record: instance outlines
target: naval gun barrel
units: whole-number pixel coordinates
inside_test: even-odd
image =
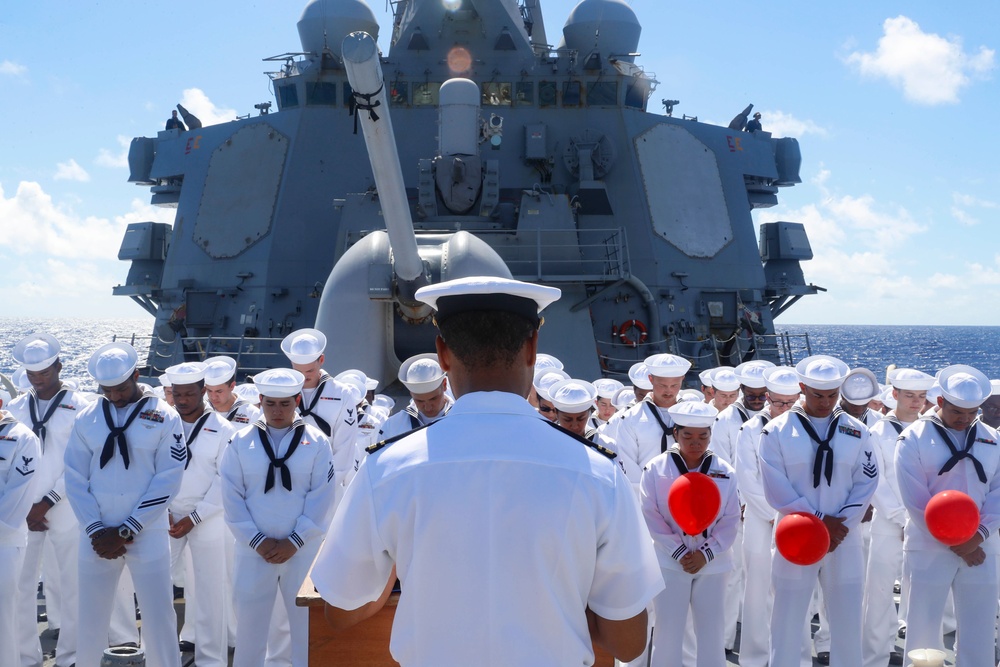
[[[376,41],[367,32],[352,32],[343,40],[342,55],[355,100],[354,112],[362,128],[376,184],[384,221],[392,250],[394,271],[398,279],[412,285],[411,292],[421,285],[413,284],[424,276],[423,264],[419,255],[392,125]]]

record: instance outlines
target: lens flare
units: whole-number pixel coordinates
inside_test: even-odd
[[[447,63],[450,70],[453,74],[458,74],[467,72],[471,69],[472,61],[472,57],[469,51],[465,48],[456,46],[451,49],[447,56]]]

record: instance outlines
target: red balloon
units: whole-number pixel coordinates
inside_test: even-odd
[[[934,537],[945,545],[952,546],[962,544],[972,538],[978,529],[980,518],[979,508],[971,497],[961,491],[947,490],[935,494],[928,503],[925,509],[925,521],[929,531]]]
[[[721,506],[721,495],[715,482],[708,476],[699,472],[689,472],[674,480],[669,490],[667,502],[672,518],[688,535],[696,535],[706,530],[717,519]]]
[[[805,566],[817,563],[825,556],[829,549],[830,543],[830,535],[823,521],[811,513],[797,512],[785,516],[779,521],[775,531],[775,541],[777,549],[785,559],[794,564]]]

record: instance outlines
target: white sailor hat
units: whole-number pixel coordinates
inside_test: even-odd
[[[303,374],[293,369],[277,368],[264,371],[255,375],[253,379],[254,384],[262,397],[279,398],[293,397],[301,392],[305,379]]]
[[[134,375],[138,362],[138,356],[136,351],[131,345],[121,342],[112,342],[101,347],[92,354],[88,363],[88,372],[99,385],[106,387],[115,387],[123,383]]]
[[[939,373],[938,380],[941,387],[941,393],[945,400],[960,408],[977,408],[992,394],[992,387],[988,378],[980,371],[970,366],[958,364],[946,367]]]
[[[763,360],[752,360],[743,363],[735,367],[734,372],[739,380],[741,385],[752,388],[762,388],[766,386],[763,377],[763,371],[776,365],[772,362]]]
[[[640,389],[648,390],[652,390],[652,385],[649,379],[649,371],[644,362],[639,362],[631,366],[628,372],[628,375],[634,386]]]
[[[550,400],[547,390],[550,386],[562,380],[571,379],[567,372],[558,369],[550,368],[546,368],[535,372],[533,380],[533,385],[538,395],[545,400]]]
[[[563,370],[564,366],[563,362],[557,358],[551,355],[543,353],[536,353],[536,360],[534,365],[535,371],[545,368],[555,368],[559,370]]]
[[[718,414],[718,410],[714,407],[701,401],[683,401],[667,409],[675,425],[687,427],[706,428],[712,427]]]
[[[801,390],[799,384],[799,376],[794,368],[787,366],[778,366],[765,369],[762,374],[767,390],[772,393],[780,395],[798,395]]]
[[[335,380],[353,387],[358,395],[358,401],[366,395],[368,379],[366,375],[361,371],[357,369],[348,369],[334,376]]]
[[[648,356],[644,361],[650,375],[658,377],[667,377],[672,378],[679,377],[683,377],[691,367],[691,362],[683,358],[676,355],[665,353]]]
[[[712,383],[712,375],[715,368],[711,368],[701,371],[699,374],[699,378],[702,386],[712,388],[715,386]]]
[[[374,391],[378,388],[379,380],[374,378],[368,377],[366,384],[366,393],[369,391]]]
[[[23,393],[29,391],[32,387],[26,373],[26,369],[21,365],[11,376],[11,381],[17,389],[18,391]]]
[[[713,385],[716,391],[730,392],[738,390],[741,384],[740,379],[736,374],[732,368],[726,367],[721,367],[714,370],[712,375]]]
[[[311,328],[304,328],[295,331],[286,336],[281,343],[281,350],[293,364],[309,364],[317,360],[324,353],[327,343],[327,338],[321,331]]]
[[[0,407],[6,407],[12,399],[11,394],[2,386],[0,386]]]
[[[893,391],[893,387],[890,385],[884,388],[879,397],[879,399],[885,406],[891,410],[896,409],[898,402],[892,395]]]
[[[935,378],[928,374],[918,370],[910,368],[897,368],[890,372],[888,379],[891,386],[897,389],[915,391],[926,391],[934,384]]]
[[[372,402],[372,405],[383,409],[389,412],[395,407],[395,400],[388,396],[383,394],[376,394]]]
[[[701,391],[693,389],[681,389],[678,393],[676,399],[677,402],[686,402],[690,401],[705,402],[705,396]]]
[[[47,333],[33,333],[19,341],[14,347],[12,355],[15,361],[23,366],[29,371],[41,371],[52,365],[58,358],[61,347],[58,341],[51,335]]]
[[[935,405],[937,404],[937,398],[942,396],[942,392],[940,384],[935,380],[935,383],[928,389],[925,397],[925,401],[929,402]]]
[[[881,389],[876,377],[873,372],[865,368],[856,368],[849,372],[841,387],[841,396],[849,403],[860,406],[866,405],[873,399],[879,396]]]
[[[206,368],[204,380],[207,386],[217,386],[227,384],[235,380],[235,375],[237,367],[237,362],[229,356],[217,356],[206,359],[204,363]]]
[[[814,389],[822,390],[839,389],[849,372],[849,367],[841,360],[828,355],[814,355],[802,359],[795,367],[799,382]]]
[[[205,378],[206,368],[206,364],[199,362],[186,362],[166,368],[164,373],[169,379],[171,386],[191,384],[195,384]]]
[[[991,382],[991,396],[1000,395],[1000,380],[991,379],[990,384]]]
[[[613,400],[613,404],[616,410],[622,410],[630,404],[636,399],[635,390],[631,387],[625,387],[618,391]]]
[[[547,391],[549,399],[557,410],[569,413],[578,413],[591,410],[598,395],[598,389],[592,384],[583,380],[571,379],[564,379],[556,382],[549,386]]]
[[[168,388],[172,387],[172,383],[167,375],[164,373],[159,376],[160,386]]]
[[[434,391],[440,387],[446,376],[439,363],[437,353],[424,353],[410,357],[401,365],[397,376],[399,380],[411,394],[425,394]]]
[[[258,388],[250,381],[239,384],[234,388],[233,392],[238,398],[255,405],[260,403],[260,393]]]
[[[617,380],[610,378],[602,378],[594,381],[592,384],[595,388],[597,392],[597,396],[601,398],[613,399],[616,394],[624,387],[623,383]]]
[[[456,313],[470,311],[491,311],[495,310],[511,312],[537,323],[542,310],[561,297],[561,289],[494,276],[477,276],[461,278],[423,287],[415,293],[416,298],[437,311],[436,318],[439,323]]]
[[[165,392],[163,386],[152,387],[152,394],[158,398],[165,399]]]

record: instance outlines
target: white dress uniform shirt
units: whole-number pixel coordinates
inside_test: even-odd
[[[735,468],[736,454],[736,444],[740,429],[752,417],[759,412],[750,410],[743,404],[742,400],[738,400],[720,412],[712,429],[712,436],[711,449],[717,456]]]
[[[590,665],[594,657],[584,609],[610,620],[625,620],[640,613],[664,584],[633,491],[614,463],[591,447],[541,419],[523,397],[501,392],[476,392],[459,397],[446,419],[386,445],[366,458],[340,506],[312,572],[313,581],[326,602],[350,610],[380,597],[394,564],[402,587],[390,643],[391,654],[403,667],[482,664],[513,665]]]
[[[18,618],[18,581],[26,547],[27,535],[26,516],[33,502],[35,467],[40,452],[39,441],[32,431],[16,420],[9,412],[0,411],[0,665],[19,665]]]
[[[227,420],[232,423],[235,429],[239,429],[256,421],[261,417],[261,412],[260,408],[238,398],[232,407],[222,415]]]
[[[83,393],[64,388],[48,401],[39,401],[33,391],[20,395],[10,403],[10,413],[29,428],[35,425],[41,444],[36,470],[32,505],[45,499],[53,505],[45,515],[48,531],[29,531],[25,565],[21,570],[19,616],[30,621],[20,623],[20,663],[27,665],[42,664],[43,655],[35,621],[37,614],[37,586],[45,541],[50,541],[55,552],[58,571],[57,580],[51,588],[59,588],[62,603],[57,651],[59,667],[67,667],[76,661],[78,590],[78,569],[77,565],[79,542],[78,523],[71,507],[65,500],[65,451],[76,416],[92,399]]]
[[[651,460],[665,451],[674,443],[671,433],[673,422],[666,408],[659,408],[648,397],[635,405],[609,421],[605,433],[617,443],[619,456],[630,459],[634,466],[630,465],[629,469],[633,471],[639,470],[639,476],[630,476],[629,480],[638,492],[642,470]]]
[[[996,431],[978,420],[963,433],[946,428],[936,414],[923,417],[904,430],[897,445],[895,463],[900,495],[908,513],[904,542],[904,556],[910,584],[905,652],[918,648],[940,648],[942,611],[949,591],[953,593],[960,640],[956,653],[956,663],[965,666],[994,665],[994,622],[997,614],[998,590],[997,554],[1000,549],[996,532],[1000,527],[1000,447]],[[981,546],[986,554],[985,563],[971,567],[930,534],[924,519],[926,505],[934,495],[945,490],[957,490],[969,495],[980,509],[979,533],[985,539]]]
[[[362,397],[354,386],[338,381],[322,370],[319,386],[314,389],[302,389],[302,399],[299,410],[304,421],[319,430],[328,438],[332,449],[334,469],[339,485],[353,466],[353,457],[358,428],[358,416],[357,406],[361,401]]]
[[[418,410],[412,399],[406,407],[388,418],[382,426],[377,441],[387,440],[412,430],[435,422],[445,417],[454,402],[451,398],[447,398],[442,410],[436,415],[429,417]]]

